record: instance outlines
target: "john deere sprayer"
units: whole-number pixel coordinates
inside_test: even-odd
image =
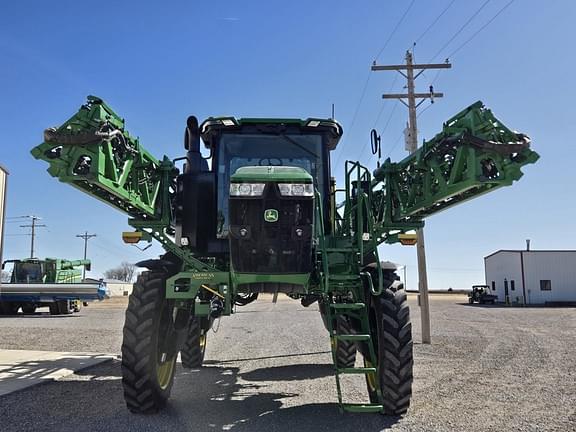
[[[160,258],[138,263],[149,270],[140,275],[129,300],[123,334],[122,367],[124,393],[128,408],[135,413],[152,413],[163,407],[170,395],[179,351],[183,368],[201,367],[209,329],[216,318],[233,314],[236,308],[254,301],[260,293],[284,293],[308,307],[316,301],[331,340],[339,404],[346,411],[403,414],[409,407],[413,374],[412,335],[406,295],[392,265],[381,261],[377,248],[380,243],[397,243],[405,234],[423,226],[423,218],[461,202],[512,183],[522,177],[521,166],[537,161],[538,155],[529,148],[529,138],[505,127],[479,101],[444,123],[442,131],[407,158],[395,164],[388,159],[372,173],[357,162],[345,162],[343,187],[335,188],[329,159],[343,133],[340,125],[332,119],[237,119],[233,117],[209,118],[199,125],[195,116],[187,119],[184,143],[187,153],[179,159],[155,159],[125,128],[124,120],[100,99],[93,96],[62,126],[45,130],[44,142],[32,150],[33,157],[46,161],[53,176],[128,214],[133,231],[122,234],[127,243],[156,239],[167,252]],[[340,384],[342,374],[365,374],[367,391],[366,403],[348,403]],[[201,140],[207,148],[205,159],[200,151]],[[358,352],[363,363],[357,366]]]

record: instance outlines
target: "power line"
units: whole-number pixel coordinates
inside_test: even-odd
[[[373,129],[375,129],[378,121],[379,120],[384,108],[386,105],[386,103],[383,103],[380,109],[377,117],[375,123],[374,121]],[[392,109],[384,128],[382,132],[386,129],[394,112],[396,108],[396,104],[395,104]],[[388,90],[388,93],[392,91],[397,81],[399,75],[395,75],[394,79]],[[364,153],[368,145],[368,141],[366,141],[359,155],[358,160],[361,160]]]
[[[371,67],[373,71],[396,71],[404,76],[407,81],[407,94],[384,94],[381,98],[388,99],[394,99],[398,100],[407,106],[409,115],[407,128],[406,147],[410,154],[414,154],[418,150],[417,125],[417,108],[424,101],[429,99],[433,102],[435,98],[443,97],[443,93],[435,93],[431,85],[428,93],[416,93],[415,88],[415,80],[424,70],[431,69],[444,69],[452,67],[449,63],[441,64],[414,64],[413,59],[413,55],[410,51],[406,51],[406,63],[401,65],[387,65],[379,66],[375,64]],[[426,267],[426,260],[424,236],[424,232],[423,228],[417,228],[417,255],[419,283],[419,302],[421,310],[422,334],[422,342],[425,344],[431,344],[429,303],[428,294],[428,283]]]
[[[412,0],[411,2],[392,31],[385,43],[376,56],[374,60],[377,60],[378,58],[382,53],[388,45],[394,35],[403,21],[414,4],[416,0]]]
[[[78,238],[82,238],[84,241],[84,260],[86,260],[87,256],[87,247],[88,241],[90,238],[97,237],[97,235],[95,234],[89,234],[86,230],[84,234],[81,234],[75,236]],[[83,280],[85,279],[86,275],[86,265],[84,265],[83,268]]]
[[[390,150],[385,156],[384,159],[390,156],[397,147],[401,140],[404,135],[404,131],[401,131],[403,132],[399,135],[394,144]]]
[[[451,53],[448,57],[450,58],[452,57],[465,46],[471,41],[483,30],[490,24],[503,12],[516,0],[510,0],[507,4],[500,9],[494,16],[474,33],[463,43]]]
[[[94,242],[93,245],[102,250],[109,253],[110,254],[114,255],[119,258],[124,259],[125,257],[125,255],[121,255],[121,254],[108,248],[97,242]]]
[[[437,71],[435,76],[433,80],[430,83],[430,85],[434,85],[434,84],[438,78],[440,74],[442,71],[440,70],[438,71]]]
[[[436,58],[437,58],[440,53],[463,31],[472,21],[484,8],[491,0],[486,0],[472,15],[460,28],[437,52],[430,60],[430,62]]]
[[[431,104],[429,104],[424,108],[417,114],[417,118],[418,118],[427,110],[433,105]]]
[[[375,129],[377,124],[386,105],[387,104],[382,104],[380,110],[379,110],[375,121],[373,125],[373,129]]]
[[[511,0],[505,5],[493,16],[483,25],[458,47],[448,55],[448,58],[453,58],[456,53],[457,53],[469,43],[480,33],[487,27],[516,0]],[[436,82],[439,76],[442,71],[439,70],[430,84],[432,85]]]
[[[396,110],[398,106],[398,103],[395,103],[393,107],[387,120],[385,124],[383,129],[381,130],[380,135],[384,134],[384,133],[387,129]],[[370,161],[374,158],[375,154],[374,154],[370,157]],[[386,157],[391,153],[387,153],[389,154],[383,158],[386,159]],[[397,146],[397,142],[396,141],[395,146]],[[401,137],[403,134],[400,136]]]
[[[347,129],[346,136],[347,137],[349,136],[352,130],[358,114],[361,105],[364,99],[371,75],[369,71],[364,86],[360,98],[354,112],[349,128]],[[338,156],[336,160],[335,167],[339,164],[344,152],[343,147],[340,147],[340,151]]]
[[[393,107],[387,120],[382,130],[381,129],[381,134],[385,132],[387,129],[396,110],[398,106],[397,102]]]
[[[42,227],[46,227],[46,225],[42,224],[37,224],[37,221],[42,219],[36,216],[24,216],[27,218],[31,219],[31,224],[29,225],[20,225],[20,227],[25,228],[31,228],[31,234],[30,232],[31,239],[30,254],[30,258],[34,258],[34,251],[36,232],[36,228]]]
[[[383,111],[383,108],[387,105],[383,103],[376,120],[374,123],[373,128],[376,128],[378,121],[380,118],[380,116]],[[388,90],[388,93],[392,91],[398,79],[398,76],[400,75],[396,75],[395,74],[394,79]]]
[[[436,18],[424,31],[415,41],[414,44],[417,44],[434,26],[455,2],[457,0],[452,0]]]
[[[364,99],[368,86],[371,76],[371,71],[369,71],[364,85],[361,94],[359,101],[355,109],[350,125],[347,130],[346,137],[350,135],[357,117],[360,107]],[[414,4],[416,0],[412,0],[411,2],[397,23],[382,47],[378,52],[376,56],[374,61],[379,57],[386,48],[394,35],[403,21]],[[343,148],[342,146],[338,156],[336,160],[335,166],[338,165],[343,155]]]

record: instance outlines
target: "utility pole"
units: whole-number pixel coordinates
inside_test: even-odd
[[[94,234],[88,234],[86,230],[84,234],[75,235],[77,236],[75,237],[82,238],[84,241],[84,260],[86,260],[87,256],[87,248],[88,240],[93,237],[95,237],[98,235]],[[86,266],[83,266],[83,278],[82,278],[84,281],[86,274]]]
[[[405,59],[407,64],[399,65],[378,65],[374,62],[371,68],[372,71],[380,71],[395,70],[407,79],[407,94],[383,94],[382,99],[396,99],[403,103],[408,109],[409,113],[409,119],[406,131],[406,149],[411,154],[415,152],[418,148],[417,125],[417,109],[425,100],[430,99],[432,104],[435,98],[443,97],[443,93],[435,93],[431,85],[428,93],[415,93],[415,81],[425,69],[446,69],[451,68],[451,64],[447,62],[438,64],[413,64],[413,54],[408,50]],[[428,285],[426,266],[424,232],[423,228],[417,229],[417,251],[419,286],[419,304],[421,309],[422,343],[427,344],[431,344],[430,327],[430,319]],[[418,72],[414,74],[415,69]],[[415,100],[420,99],[418,103]]]
[[[34,258],[35,234],[36,235],[35,229],[39,227],[46,227],[46,225],[42,224],[37,224],[37,221],[41,219],[41,218],[34,216],[24,216],[31,219],[31,224],[29,225],[20,225],[20,227],[27,228],[31,228],[31,247],[30,258]]]

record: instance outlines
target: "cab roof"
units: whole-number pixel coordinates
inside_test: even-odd
[[[303,134],[314,133],[318,133],[325,136],[327,145],[329,150],[335,149],[342,135],[342,127],[336,120],[332,119],[308,118],[304,120],[291,118],[243,118],[237,119],[234,117],[210,117],[203,122],[200,126],[200,130],[201,136],[207,148],[212,147],[212,141],[215,136],[228,132],[239,132],[269,134],[292,134],[299,133]]]

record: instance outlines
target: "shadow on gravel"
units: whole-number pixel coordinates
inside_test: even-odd
[[[15,351],[5,350],[0,357],[0,396],[50,382],[68,374],[73,370],[89,368],[97,364],[110,361],[111,357],[107,355],[72,353],[67,353],[63,355],[59,355],[55,358],[50,357],[50,352],[43,353],[39,351],[34,360],[26,360],[29,356],[17,350]]]
[[[0,314],[0,320],[4,318],[17,318],[24,319],[28,318],[41,319],[69,319],[78,317],[79,312],[74,313],[65,315],[52,315],[47,311],[38,311],[31,314],[25,314],[21,312],[15,313],[17,314],[12,314],[8,315]]]
[[[314,356],[322,354],[331,354],[331,351],[317,351],[319,352],[304,353],[292,354],[288,354],[268,356],[254,357],[236,359],[220,360],[206,360],[203,365],[217,365],[227,363],[239,362],[257,360],[271,359],[284,358],[295,357],[310,356]]]
[[[334,368],[332,364],[295,364],[257,369],[240,375],[242,379],[249,381],[290,381],[314,379],[334,375]]]
[[[294,393],[265,391],[270,387],[258,383],[258,379],[268,379],[279,370],[289,379],[298,375],[289,368],[269,368],[239,375],[239,368],[226,366],[210,366],[193,370],[178,370],[171,398],[165,410],[155,415],[135,415],[128,412],[124,404],[120,374],[120,361],[114,360],[105,364],[91,368],[61,381],[12,394],[0,398],[0,412],[3,430],[14,432],[36,430],[125,432],[162,431],[258,431],[331,431],[335,430],[376,432],[396,424],[401,418],[383,416],[376,414],[340,414],[337,404],[325,403],[291,406],[289,402],[299,395]],[[331,369],[329,365],[300,365],[309,372],[302,374],[312,378],[322,376]]]
[[[535,309],[540,310],[545,309],[568,308],[576,309],[576,304],[570,303],[555,303],[536,305],[529,305],[525,306],[518,304],[507,305],[503,303],[489,304],[481,304],[457,303],[458,305],[465,306],[472,308],[483,308],[502,309],[500,308],[509,309],[528,309],[526,310]]]

